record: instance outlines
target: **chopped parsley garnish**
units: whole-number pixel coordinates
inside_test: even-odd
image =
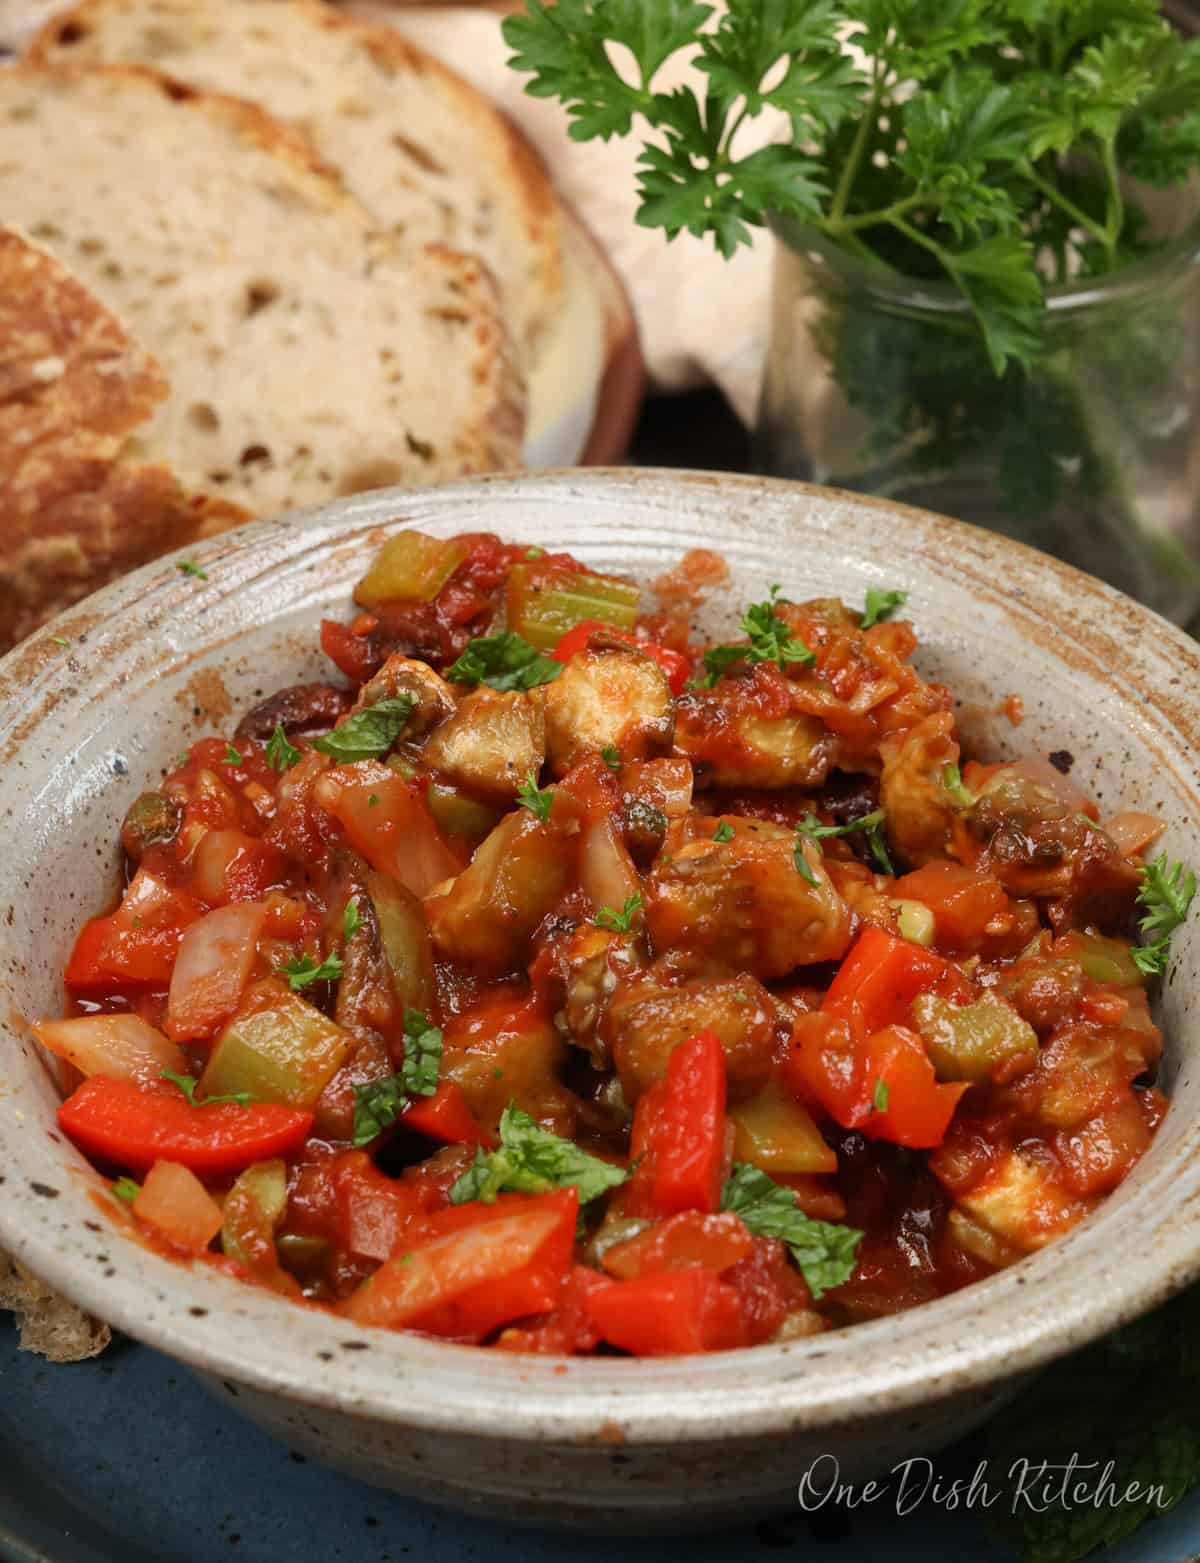
[[[409,719],[414,703],[412,696],[403,695],[384,699],[357,712],[325,736],[312,741],[312,748],[333,758],[340,764],[347,764],[366,759],[382,757],[391,749]]]
[[[409,1008],[404,1013],[404,1057],[400,1070],[391,1076],[354,1088],[354,1144],[357,1149],[368,1144],[400,1117],[415,1096],[429,1097],[435,1094],[438,1087],[443,1034],[422,1012]]]
[[[722,1191],[721,1208],[738,1214],[748,1229],[757,1235],[780,1239],[785,1243],[809,1287],[814,1300],[848,1280],[854,1270],[856,1249],[864,1234],[857,1228],[810,1219],[797,1207],[795,1191],[774,1182],[768,1175],[747,1163],[734,1163],[732,1173]]]
[[[378,806],[380,802],[379,795],[372,793],[368,798],[368,807],[373,808]]]
[[[724,843],[728,842],[734,839],[734,827],[727,821],[722,820],[718,824],[712,838],[713,842]]]
[[[887,1112],[890,1095],[889,1087],[886,1081],[879,1077],[875,1083],[872,1099],[874,1110],[878,1112]]]
[[[111,1187],[111,1191],[115,1197],[129,1204],[133,1203],[141,1192],[141,1186],[132,1178],[125,1175],[115,1180]]]
[[[177,562],[177,570],[183,575],[204,581],[208,580],[207,572],[198,564],[190,560],[185,560]]]
[[[539,790],[535,774],[531,770],[518,789],[517,796],[519,804],[530,810],[541,823],[546,823],[550,816],[556,789],[550,788]]]
[[[1165,852],[1144,866],[1137,898],[1139,903],[1148,909],[1139,926],[1142,934],[1152,938],[1152,942],[1133,947],[1132,954],[1135,964],[1145,976],[1164,973],[1168,963],[1171,937],[1186,919],[1197,888],[1196,874],[1190,870],[1185,873],[1182,863],[1169,863]]]
[[[344,942],[348,944],[353,938],[361,925],[361,919],[356,898],[352,897],[346,903],[343,919],[343,934]]]
[[[65,649],[69,649],[72,643],[69,639],[61,636],[51,636],[50,638],[53,643]]]
[[[908,593],[904,591],[869,588],[866,593],[864,613],[861,622],[861,629],[866,630],[885,620],[908,601]]]
[[[544,556],[545,550],[536,545],[532,545],[525,550],[524,558],[531,561],[538,559]]]
[[[331,982],[339,980],[343,976],[344,966],[342,959],[335,953],[331,952],[318,964],[307,954],[296,957],[276,968],[280,975],[286,976],[292,991],[300,991],[316,982]]]
[[[748,644],[723,644],[710,648],[704,653],[705,677],[700,683],[705,687],[713,687],[730,668],[742,662],[751,665],[771,661],[782,668],[789,664],[813,665],[816,656],[794,635],[777,611],[777,605],[787,600],[778,598],[779,586],[774,584],[767,600],[751,606],[742,618],[742,628],[748,638]]]
[[[615,744],[607,744],[600,749],[601,758],[606,766],[615,773],[621,771],[622,761],[620,751]]]
[[[840,826],[822,825],[815,815],[810,814],[797,825],[798,836],[818,842],[829,837],[843,837],[858,832],[865,832],[870,856],[879,872],[894,876],[895,870],[889,855],[885,828],[886,824],[884,811],[880,808],[851,823]],[[798,842],[796,851],[798,868],[801,855]]]
[[[231,744],[227,743],[223,759],[223,763],[231,766],[240,766],[244,764],[244,758],[238,750]]]
[[[160,1078],[168,1081],[178,1087],[193,1106],[213,1105],[223,1103],[233,1103],[244,1106],[250,1104],[251,1096],[249,1092],[243,1091],[197,1099],[195,1094],[199,1081],[195,1076],[179,1074],[169,1070],[160,1072]]]
[[[492,636],[474,638],[444,676],[451,681],[486,685],[499,691],[523,691],[552,681],[562,674],[563,664],[541,653],[521,635],[506,629]]]
[[[501,1147],[489,1153],[477,1148],[474,1164],[450,1187],[450,1202],[457,1204],[478,1200],[491,1204],[502,1191],[536,1194],[570,1186],[577,1187],[581,1206],[627,1181],[628,1171],[582,1150],[576,1144],[544,1130],[528,1114],[511,1105],[502,1113],[499,1128]]]
[[[596,927],[619,933],[626,933],[631,930],[633,919],[643,903],[643,897],[639,892],[625,899],[622,910],[618,912],[606,906],[602,906],[597,912],[593,922]]]
[[[277,724],[273,733],[266,746],[266,757],[271,768],[281,773],[296,765],[302,757],[302,751],[290,743],[281,724]]]

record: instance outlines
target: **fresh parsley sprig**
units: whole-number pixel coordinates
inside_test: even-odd
[[[887,619],[908,601],[908,593],[902,590],[873,588],[868,589],[865,595],[865,607],[860,626],[864,631]]]
[[[401,695],[388,698],[366,707],[349,717],[326,736],[312,740],[312,748],[335,759],[340,765],[386,755],[399,737],[411,714],[414,704],[411,695]]]
[[[634,918],[643,905],[642,893],[635,893],[625,899],[622,909],[618,912],[607,906],[600,907],[593,920],[595,927],[618,933],[627,933],[631,931]]]
[[[806,1281],[814,1300],[848,1280],[854,1269],[856,1252],[864,1233],[848,1226],[814,1220],[798,1208],[795,1191],[776,1183],[765,1173],[748,1163],[735,1163],[722,1192],[721,1209],[735,1212],[753,1234],[783,1240]]]
[[[704,687],[713,687],[729,669],[741,663],[752,665],[771,661],[781,668],[791,664],[812,665],[816,658],[801,639],[793,634],[786,622],[777,611],[777,606],[787,600],[779,598],[780,585],[772,585],[768,599],[749,607],[742,618],[742,628],[748,639],[748,644],[727,643],[708,648],[704,654],[705,678],[699,682]]]
[[[564,665],[556,660],[541,653],[516,631],[504,630],[494,635],[473,639],[445,674],[446,678],[455,682],[483,684],[502,692],[527,690],[552,681],[561,675]]]
[[[282,725],[277,723],[273,733],[266,746],[266,758],[270,767],[281,773],[296,765],[302,757],[302,751],[290,742]]]
[[[641,225],[712,237],[728,256],[770,215],[807,225],[852,254],[910,275],[949,278],[976,316],[996,375],[1013,359],[1030,363],[1039,350],[1044,298],[1039,259],[1060,279],[1112,270],[1145,242],[1123,191],[1122,172],[1156,185],[1181,184],[1200,163],[1200,44],[1174,34],[1153,0],[959,0],[940,6],[925,0],[729,0],[721,14],[692,0],[535,0],[503,24],[513,67],[529,76],[527,92],[563,101],[576,141],[648,132],[638,164]],[[736,140],[741,125],[768,110],[788,116],[791,141],[747,151]],[[659,71],[677,55],[685,55],[705,78],[701,88],[658,86]],[[617,68],[614,44],[629,52],[632,71]],[[842,51],[843,37],[861,50],[861,67]]]
[[[540,822],[545,823],[549,820],[555,794],[555,788],[538,789],[536,776],[531,770],[518,788],[517,797],[518,803],[530,810]]]
[[[195,1094],[199,1083],[197,1077],[165,1070],[160,1072],[160,1077],[177,1087],[192,1105],[199,1107],[224,1103],[232,1103],[244,1106],[251,1102],[250,1092],[243,1091],[201,1098],[197,1098]]]
[[[1181,863],[1170,863],[1164,852],[1144,867],[1137,899],[1148,911],[1139,924],[1141,933],[1151,941],[1134,947],[1132,953],[1135,964],[1144,975],[1160,975],[1167,969],[1172,935],[1186,919],[1197,889],[1196,875],[1192,870],[1185,871]]]
[[[811,812],[797,826],[798,839],[796,849],[797,867],[803,859],[800,842],[805,839],[818,843],[823,839],[841,837],[860,832],[866,833],[868,851],[874,865],[882,874],[895,875],[895,869],[888,850],[885,813],[880,808],[846,825],[825,825]],[[815,877],[810,879],[810,883],[815,883]]]
[[[540,1127],[530,1115],[510,1104],[503,1113],[499,1125],[500,1148],[487,1153],[478,1148],[474,1163],[450,1188],[451,1203],[460,1204],[475,1200],[492,1203],[502,1191],[536,1194],[575,1185],[582,1205],[627,1181],[629,1171],[583,1151],[579,1146]]]
[[[404,1015],[404,1057],[399,1071],[388,1077],[354,1088],[354,1146],[359,1149],[370,1143],[397,1120],[416,1096],[428,1097],[434,1095],[438,1088],[444,1033],[421,1012],[408,1007]]]

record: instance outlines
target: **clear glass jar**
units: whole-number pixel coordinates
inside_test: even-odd
[[[770,346],[756,441],[756,464],[766,472],[893,498],[996,530],[1067,560],[1185,624],[1200,617],[1200,224],[1191,205],[1187,230],[1160,251],[1103,279],[1049,292],[1045,353],[1030,370],[1014,364],[997,380],[967,306],[952,285],[919,282],[864,263],[810,230],[779,221]]]

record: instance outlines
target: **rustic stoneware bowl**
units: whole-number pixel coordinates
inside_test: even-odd
[[[723,552],[734,582],[711,606],[711,628],[724,631],[775,581],[792,597],[838,593],[857,604],[870,584],[904,588],[922,640],[921,669],[954,687],[964,724],[983,751],[1068,749],[1103,806],[1153,809],[1169,821],[1168,852],[1200,866],[1200,786],[1194,760],[1200,721],[1200,655],[1180,632],[1096,582],[1012,543],[921,512],[834,492],[744,478],[598,471],[495,478],[432,491],[377,493],[283,522],[258,524],[206,543],[196,554],[209,579],[184,576],[168,558],[94,597],[0,662],[0,1178],[0,1242],[78,1303],[189,1365],[288,1443],[372,1482],[511,1519],[605,1530],[692,1527],[795,1503],[796,1483],[817,1455],[835,1455],[847,1479],[932,1450],[982,1421],[1024,1373],[1154,1305],[1200,1270],[1200,1035],[1192,1012],[1200,957],[1200,917],[1176,938],[1174,965],[1160,998],[1172,1107],[1151,1152],[1100,1212],[1052,1248],[954,1296],[893,1318],[786,1345],[674,1361],[532,1359],[354,1327],[210,1272],[169,1262],[138,1244],[96,1174],[55,1129],[56,1087],[23,1022],[61,1006],[60,972],[75,929],[114,893],[117,828],[129,801],[199,732],[230,731],[239,711],[264,692],[321,670],[314,631],[322,614],[346,614],[351,586],[390,527],[412,524],[441,535],[476,528],[575,552],[592,565],[649,579],[697,544]],[[1025,698],[1020,731],[994,713],[1010,692]]]

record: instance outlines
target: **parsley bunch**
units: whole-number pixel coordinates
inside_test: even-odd
[[[1200,161],[1200,44],[1175,35],[1154,0],[730,0],[722,16],[695,0],[530,0],[527,13],[504,22],[514,68],[529,74],[528,92],[564,102],[577,141],[649,132],[640,156],[640,224],[712,237],[728,256],[770,215],[802,223],[854,255],[907,276],[947,279],[962,293],[978,323],[994,372],[1037,358],[1045,281],[1108,273],[1146,249],[1143,214],[1125,196],[1122,174],[1161,188],[1183,183]],[[788,116],[791,138],[747,153],[739,150],[737,130],[768,108]],[[686,54],[705,79],[702,91],[658,85],[664,64]],[[618,69],[612,45],[627,49],[633,69]],[[866,58],[860,67],[843,50],[848,37]]]

